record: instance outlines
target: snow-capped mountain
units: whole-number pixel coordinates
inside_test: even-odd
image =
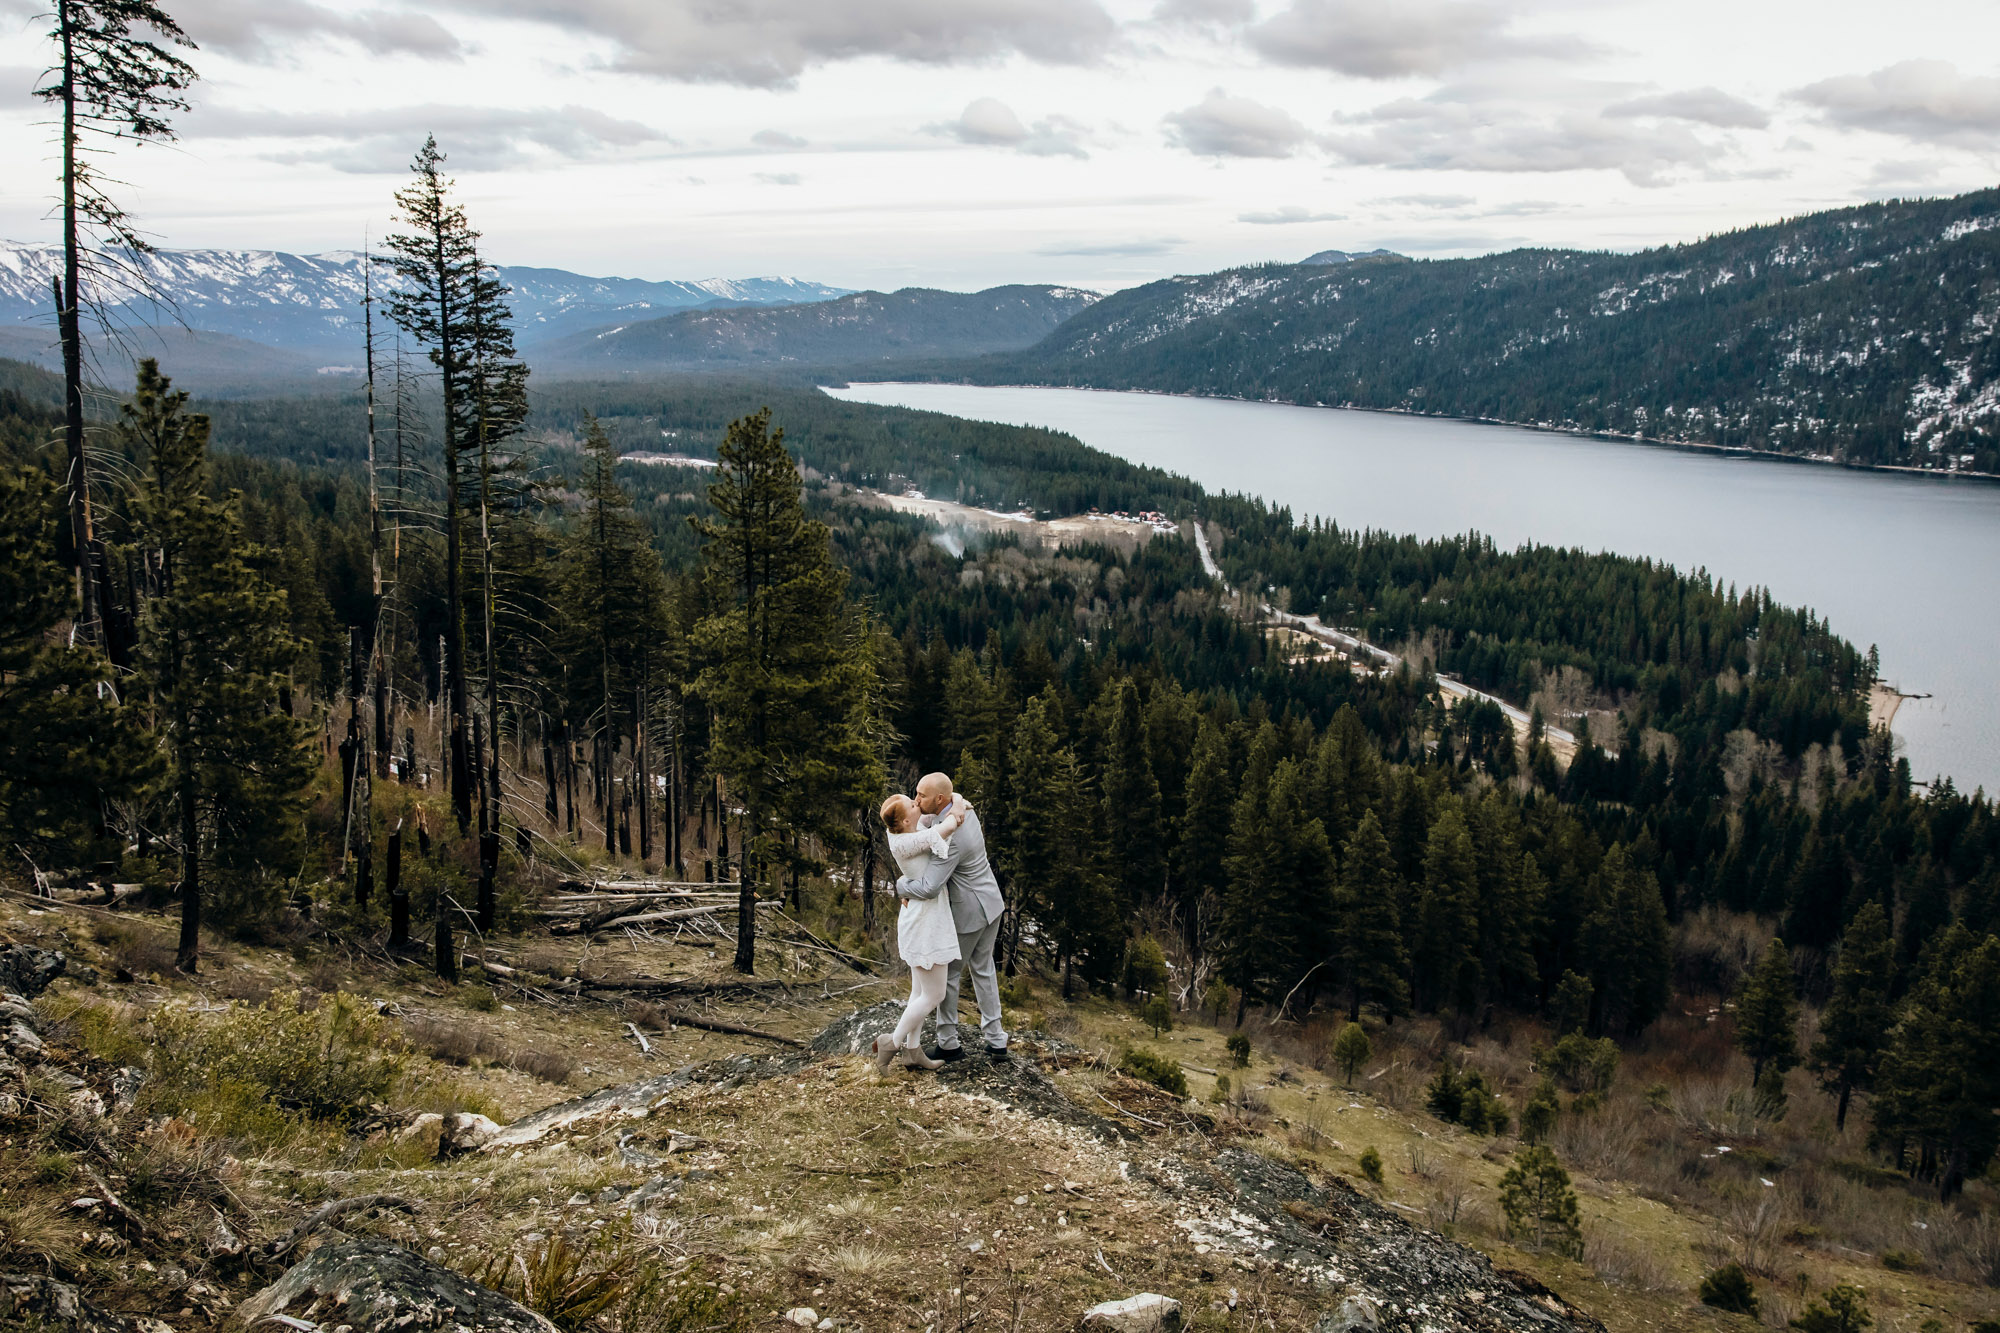
[[[115,277],[104,296],[123,318],[136,324],[184,324],[193,329],[230,335],[288,351],[353,358],[358,346],[365,259],[355,250],[301,256],[277,251],[161,250],[132,261],[108,255],[104,268]],[[805,303],[838,297],[847,290],[785,277],[667,281],[589,277],[551,268],[501,267],[498,275],[510,286],[519,339],[524,345],[621,321],[652,318],[691,308]],[[51,278],[60,271],[60,249],[51,245],[0,243],[0,326],[51,324]],[[389,275],[378,268],[373,281],[379,295]]]

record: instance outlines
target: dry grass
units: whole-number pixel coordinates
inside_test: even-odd
[[[549,1083],[565,1084],[572,1078],[576,1061],[565,1053],[542,1046],[522,1046],[511,1043],[478,1023],[430,1014],[417,1014],[404,1021],[403,1036],[415,1048],[442,1062],[458,1066],[491,1065],[513,1069]]]

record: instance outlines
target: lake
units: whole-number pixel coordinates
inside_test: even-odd
[[[1918,779],[1948,774],[1963,788],[2000,792],[2000,698],[1991,679],[2000,654],[2000,485],[1847,469],[1707,451],[1590,440],[1518,428],[1360,411],[1090,390],[911,384],[859,384],[829,393],[849,399],[936,411],[973,419],[1060,429],[1104,452],[1185,475],[1210,490],[1243,492],[1348,526],[1435,537],[1477,530],[1510,547],[1530,541],[1653,557],[1743,586],[1766,585],[1781,602],[1811,607],[1858,646],[1878,645],[1885,679],[1906,693],[1934,696],[1904,701],[1893,727]]]

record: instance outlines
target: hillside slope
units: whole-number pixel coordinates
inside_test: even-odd
[[[808,305],[691,311],[558,340],[531,354],[536,367],[598,373],[702,368],[736,368],[755,364],[848,365],[926,358],[971,356],[1027,348],[1100,299],[1095,293],[1067,287],[1012,285],[968,294],[909,287],[892,293],[862,292]]]
[[[1873,203],[1634,254],[1529,249],[1465,260],[1362,259],[1338,265],[1261,266],[1169,279],[1115,294],[1082,313],[1028,353],[945,372],[981,380],[1150,390],[1423,412],[1823,457],[1847,462],[2000,471],[2000,190],[1948,199]]]

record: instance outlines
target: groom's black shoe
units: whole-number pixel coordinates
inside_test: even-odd
[[[926,1049],[925,1053],[929,1058],[946,1063],[956,1062],[965,1059],[965,1052],[962,1047],[952,1048],[935,1047]]]
[[[1005,1063],[1011,1061],[1011,1056],[1007,1047],[998,1047],[984,1044],[983,1048],[988,1057],[995,1063]]]

